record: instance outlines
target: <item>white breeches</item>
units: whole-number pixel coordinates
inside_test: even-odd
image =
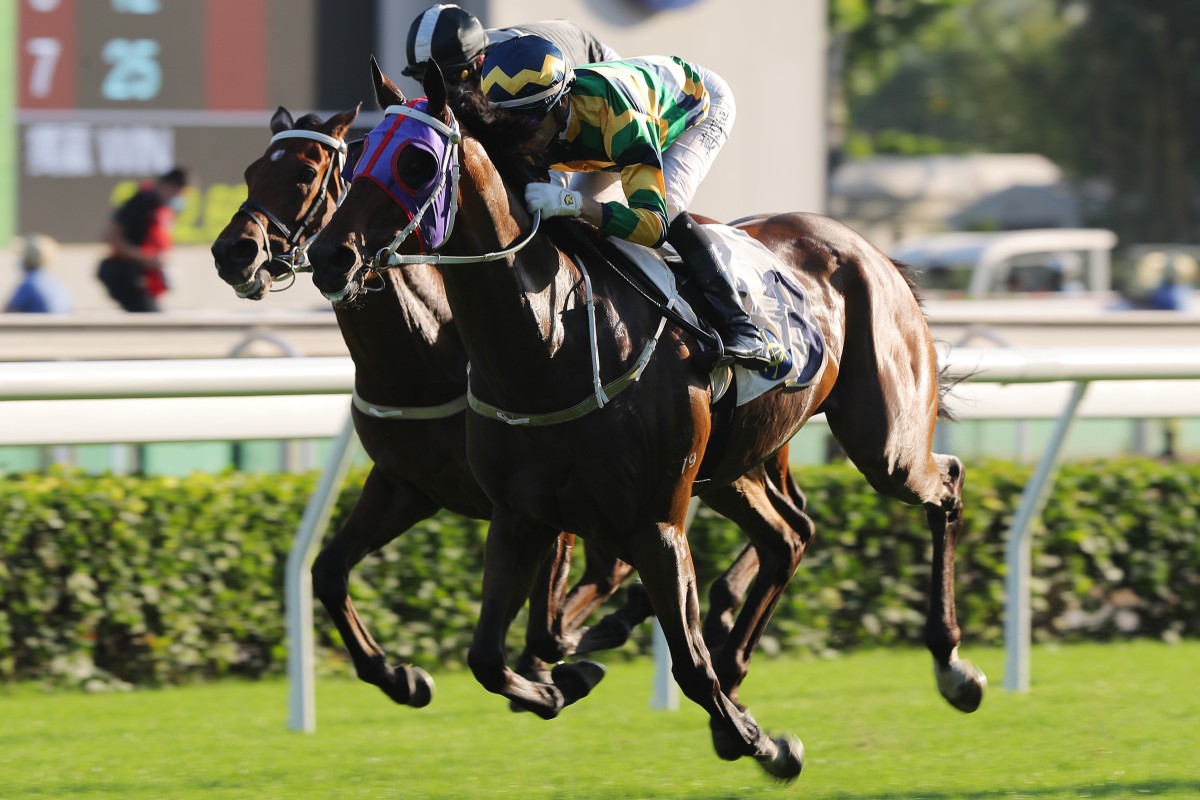
[[[699,187],[719,152],[726,142],[736,117],[736,104],[730,87],[719,75],[699,65],[695,65],[710,96],[709,113],[701,123],[685,131],[663,154],[664,176],[669,222],[689,208]]]

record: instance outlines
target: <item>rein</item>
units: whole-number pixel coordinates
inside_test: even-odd
[[[258,203],[248,199],[242,203],[238,210],[250,217],[259,228],[262,235],[268,263],[280,263],[283,267],[283,272],[292,276],[292,281],[285,286],[271,289],[272,292],[285,290],[294,283],[296,273],[311,269],[307,264],[306,251],[301,242],[305,230],[309,228],[328,195],[332,175],[338,174],[339,199],[345,195],[345,182],[341,175],[348,148],[344,140],[315,131],[291,129],[279,132],[270,139],[269,147],[279,141],[289,139],[303,139],[317,142],[332,149],[334,154],[322,180],[320,189],[294,231],[275,214]],[[287,247],[285,251],[276,255],[272,254],[269,230],[271,225],[275,226],[284,237]],[[241,297],[251,296],[260,288],[260,280],[256,277],[253,281],[234,287],[236,294]]]
[[[450,238],[458,208],[459,160],[462,137],[457,120],[452,113],[450,126],[430,115],[405,105],[390,105],[384,111],[384,116],[395,114],[407,116],[426,124],[448,139],[446,160],[443,164],[438,184],[390,244],[380,249],[364,266],[363,273],[369,273],[408,264],[471,264],[501,260],[513,255],[529,244],[540,228],[541,211],[534,212],[531,229],[523,239],[503,250],[473,256],[450,256],[434,252],[414,255],[398,254],[397,250],[419,225],[422,219],[448,185],[451,193],[450,214],[445,239]],[[570,258],[580,271],[585,290],[594,393],[572,407],[549,413],[515,412],[497,407],[478,398],[471,390],[469,363],[466,397],[452,402],[457,403],[464,399],[473,412],[515,426],[545,426],[564,423],[584,416],[602,407],[620,392],[639,380],[656,348],[667,320],[665,315],[661,317],[657,330],[647,342],[632,367],[621,376],[607,384],[601,384],[594,300],[590,275],[578,257],[571,253]],[[360,411],[377,416],[385,415],[354,395],[354,404]],[[402,417],[406,409],[391,409],[391,416]],[[336,302],[341,298],[328,298]]]

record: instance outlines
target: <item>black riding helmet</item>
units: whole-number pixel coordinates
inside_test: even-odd
[[[401,72],[407,77],[422,78],[430,59],[436,61],[443,72],[449,73],[468,68],[474,60],[484,52],[489,42],[488,35],[478,19],[455,4],[437,4],[423,11],[413,22],[408,33],[406,49],[408,64]]]

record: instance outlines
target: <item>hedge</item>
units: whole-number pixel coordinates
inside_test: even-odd
[[[257,676],[284,672],[286,660],[282,586],[286,556],[317,475],[198,474],[184,479],[54,473],[9,475],[0,484],[0,680],[38,679],[94,687],[175,682],[225,675]],[[1150,637],[1169,640],[1200,635],[1200,542],[1196,506],[1200,491],[1200,466],[1132,459],[1064,466],[1034,541],[1033,626],[1037,641]],[[763,652],[823,651],[921,642],[931,549],[922,511],[876,495],[852,466],[797,468],[818,533],[763,639]],[[352,575],[351,590],[361,614],[392,658],[429,665],[462,665],[477,612],[485,524],[445,514],[432,518],[366,560]],[[958,615],[967,646],[1002,641],[1005,536],[1029,473],[1028,467],[990,461],[967,468],[965,526],[957,558]],[[702,584],[707,585],[743,546],[739,531],[704,508],[689,532]],[[346,670],[336,632],[323,610],[317,611],[318,645],[323,667]],[[334,527],[358,497],[364,473],[354,473],[340,497]],[[626,653],[646,649],[649,636],[642,630]],[[514,626],[513,645],[519,644],[520,624]]]

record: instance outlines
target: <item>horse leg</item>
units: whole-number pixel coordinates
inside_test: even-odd
[[[678,522],[658,524],[645,531],[634,531],[631,544],[636,554],[635,562],[664,633],[672,658],[672,672],[683,694],[707,712],[713,729],[721,731],[722,746],[716,751],[721,758],[731,761],[746,755],[753,756],[768,773],[783,780],[793,780],[802,770],[803,747],[795,736],[786,736],[774,741],[761,730],[748,711],[738,706],[723,692],[702,636],[695,571],[680,515]]]
[[[784,589],[792,577],[812,539],[814,527],[807,515],[794,505],[789,495],[767,479],[767,473],[760,469],[747,474],[730,486],[718,488],[707,493],[705,499],[711,507],[738,525],[748,537],[757,556],[758,569],[741,609],[722,646],[714,652],[714,666],[724,691],[736,704],[738,690],[747,673],[749,661]]]
[[[564,605],[567,594],[566,588],[575,540],[575,535],[563,532],[557,538],[534,583],[535,589],[529,594],[529,609],[525,647],[517,661],[516,672],[533,680],[548,680],[549,674],[546,664],[560,661],[568,650],[573,650],[575,643],[569,631],[564,632]]]
[[[926,515],[933,542],[933,563],[930,586],[930,602],[925,629],[925,642],[933,657],[939,691],[952,706],[966,713],[974,712],[981,703],[986,684],[986,676],[969,661],[958,657],[961,633],[956,620],[955,593],[955,553],[962,526],[962,490],[964,471],[963,463],[953,455],[931,454],[936,465],[943,489],[943,497],[935,503],[926,503]]]
[[[633,567],[595,544],[584,541],[585,569],[580,579],[567,595],[563,609],[563,626],[573,629],[579,628],[595,609],[615,594],[621,584],[633,574]]]
[[[584,543],[588,550],[585,573],[568,597],[564,616],[578,627],[598,605],[615,593],[618,588],[634,571],[633,567],[593,544]],[[576,655],[617,648],[626,643],[637,626],[653,615],[653,608],[643,586],[635,581],[627,590],[624,603],[619,609],[608,614],[593,626],[579,629],[579,639],[575,651]]]
[[[704,619],[704,639],[711,652],[715,651],[724,645],[734,624],[735,614],[744,602],[746,595],[758,574],[759,566],[758,552],[753,545],[747,544],[730,567],[712,583],[709,589],[709,610]]]
[[[741,605],[759,570],[758,554],[753,545],[748,545],[729,568],[709,588],[709,611],[705,618],[704,627],[705,641],[710,650],[715,650],[723,644],[734,624],[734,613]],[[773,457],[762,464],[760,468],[770,483],[777,488],[782,500],[802,516],[808,502],[791,475],[789,461],[789,447],[785,444]]]
[[[518,662],[517,672],[532,677],[527,667],[538,661],[555,662],[575,654],[617,647],[626,642],[633,627],[653,614],[643,594],[631,587],[629,598],[621,609],[607,616],[594,629],[581,627],[591,613],[600,605],[612,596],[633,571],[632,567],[595,545],[584,542],[586,557],[584,573],[569,593],[564,591],[571,560],[571,546],[560,544],[556,556],[548,562],[545,576],[538,581],[550,587],[544,603],[536,589],[530,597],[530,626],[527,637],[527,647]]]
[[[709,611],[704,620],[704,639],[710,650],[716,650],[725,640],[734,624],[734,613],[742,604],[759,571],[758,553],[752,545],[748,545],[729,568],[711,586],[709,592]],[[641,584],[634,584],[629,589],[625,606],[608,615],[590,629],[586,629],[575,652],[581,654],[618,647],[627,641],[633,629],[654,613]],[[777,490],[778,499],[804,519],[805,497],[792,478],[787,463],[788,451],[786,445],[762,468],[767,479]],[[614,558],[610,560],[620,572],[617,578],[611,571],[604,586],[610,593],[632,572],[632,568]],[[589,546],[587,566],[593,565],[593,547]],[[588,580],[586,572],[579,585],[585,585]],[[707,493],[702,499],[708,501]]]
[[[434,685],[431,676],[419,667],[408,665],[393,668],[359,616],[348,591],[348,577],[351,569],[367,555],[381,548],[420,521],[439,511],[439,506],[409,485],[392,481],[377,468],[373,468],[367,477],[362,494],[342,526],[328,544],[324,546],[313,563],[312,572],[313,590],[331,617],[345,644],[359,679],[378,687],[396,703],[421,708],[432,700]]]
[[[964,470],[961,460],[952,456],[930,452],[937,405],[933,405],[926,426],[920,429],[899,419],[899,408],[919,408],[915,403],[907,405],[901,396],[875,390],[872,397],[892,397],[894,418],[862,419],[863,408],[879,408],[881,414],[888,414],[887,403],[839,403],[825,411],[831,429],[846,453],[876,491],[912,505],[924,505],[933,544],[930,595],[924,638],[933,658],[938,688],[943,697],[957,709],[969,713],[979,708],[987,682],[983,672],[957,654],[962,635],[956,620],[954,579],[956,546],[962,529],[963,510],[962,493]],[[856,408],[853,420],[838,409],[842,406]]]
[[[515,616],[530,594],[532,586],[558,532],[542,526],[524,524],[510,512],[497,508],[493,513],[486,544],[480,616],[468,654],[468,663],[479,683],[489,691],[503,696],[545,719],[555,718],[563,708],[587,695],[603,676],[603,667],[589,662],[559,665],[550,673],[554,684],[536,682],[511,670],[506,663],[505,644],[507,632]]]
[[[568,626],[565,619],[565,605],[569,596],[566,589],[575,541],[575,535],[563,531],[557,538],[550,555],[539,572],[529,598],[529,609],[525,646],[517,660],[515,672],[535,683],[550,683],[552,679],[550,665],[574,653],[579,637],[579,632]],[[510,701],[510,711],[523,712],[527,708],[514,701]]]

